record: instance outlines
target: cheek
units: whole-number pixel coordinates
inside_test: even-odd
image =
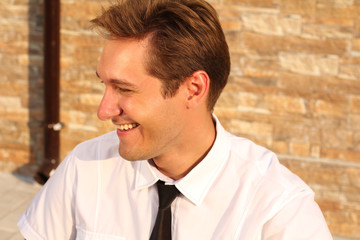
[[[181,121],[184,114],[184,108],[186,111],[186,107],[181,105],[181,102],[176,97],[167,99],[163,99],[163,97],[159,94],[155,96],[152,94],[147,97],[143,97],[142,99],[131,99],[134,101],[129,101],[124,104],[124,110],[133,120],[138,122],[139,124],[143,125],[145,131],[152,130],[157,131],[161,131],[162,128],[167,128],[167,126],[172,125],[176,122]]]
[[[123,98],[119,98],[119,105],[121,108],[124,114],[127,116],[137,115],[137,111],[139,108],[134,100],[128,97],[121,97]]]

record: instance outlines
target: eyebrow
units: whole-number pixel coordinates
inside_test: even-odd
[[[134,89],[138,89],[139,88],[135,85],[131,83],[124,79],[110,79],[109,82],[116,85],[120,85],[129,87]],[[101,78],[96,70],[96,75],[100,80]]]

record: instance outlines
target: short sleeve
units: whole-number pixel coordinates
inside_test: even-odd
[[[74,194],[76,186],[76,181],[74,165],[72,154],[71,152],[61,163],[56,170],[30,204],[28,208],[21,216],[18,221],[18,226],[23,236],[28,240],[50,239],[54,240],[75,239],[76,235],[74,207]]]

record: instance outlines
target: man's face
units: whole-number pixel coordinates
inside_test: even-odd
[[[117,134],[120,140],[119,148],[119,152],[122,157],[128,160],[143,160],[158,157],[163,157],[170,154],[181,146],[184,141],[184,137],[182,131],[185,122],[185,111],[186,107],[184,99],[185,97],[183,89],[182,85],[175,97],[164,99],[161,93],[162,84],[159,79],[151,76],[146,72],[144,64],[146,56],[147,40],[140,41],[134,40],[107,40],[104,47],[97,70],[98,77],[104,82],[105,88],[105,93],[98,109],[98,118],[101,120],[111,120],[117,126]]]

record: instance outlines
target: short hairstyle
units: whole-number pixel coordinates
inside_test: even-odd
[[[122,0],[113,4],[107,9],[103,11],[101,15],[91,21],[93,27],[103,31],[108,37],[118,39],[125,38],[144,39],[148,36],[150,45],[145,62],[146,69],[150,75],[156,77],[162,81],[162,94],[164,98],[174,96],[182,83],[197,70],[203,70],[209,75],[210,81],[210,88],[207,103],[208,110],[212,110],[221,92],[226,85],[230,69],[230,59],[228,46],[215,9],[208,3],[202,0]]]

